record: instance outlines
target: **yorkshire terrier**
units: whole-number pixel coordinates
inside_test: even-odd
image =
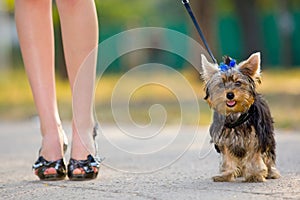
[[[206,97],[204,98],[214,111],[212,123],[209,130],[211,137],[211,141],[215,146],[216,151],[221,154],[220,175],[212,177],[214,182],[228,182],[233,181],[238,177],[244,177],[246,182],[262,182],[268,179],[276,179],[281,176],[275,166],[276,159],[273,120],[271,116],[270,110],[266,102],[256,90],[256,86],[261,83],[260,68],[260,52],[251,55],[247,60],[243,61],[238,64],[228,56],[224,57],[224,63],[219,64],[214,64],[207,61],[206,57],[202,54],[202,66],[203,70],[202,77],[205,82]]]

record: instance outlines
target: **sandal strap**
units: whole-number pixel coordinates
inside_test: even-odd
[[[42,156],[41,155],[33,165],[32,167],[33,169],[37,169],[43,167],[52,168],[52,167],[56,169],[57,170],[62,167],[63,169],[65,166],[64,161],[65,160],[61,159],[54,161],[48,161]]]

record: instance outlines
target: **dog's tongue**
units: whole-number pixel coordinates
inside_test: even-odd
[[[234,106],[236,102],[237,101],[231,100],[229,101],[227,101],[227,105],[230,106]]]

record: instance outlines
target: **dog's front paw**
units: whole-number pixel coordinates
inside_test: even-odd
[[[271,168],[268,173],[267,179],[277,179],[281,177],[280,173],[279,172],[275,167],[271,167]]]
[[[233,175],[231,174],[229,175],[220,175],[212,177],[213,181],[216,182],[231,182],[235,180]]]
[[[266,180],[264,176],[258,175],[252,175],[247,177],[246,176],[245,182],[265,182]]]

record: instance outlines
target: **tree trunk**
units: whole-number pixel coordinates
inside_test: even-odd
[[[216,44],[215,25],[215,11],[214,2],[216,1],[208,0],[195,0],[190,2],[193,10],[195,11],[195,15],[198,21],[202,31],[205,37],[212,52],[214,53],[216,49]],[[198,35],[194,38],[197,38],[197,41],[201,41],[202,46],[205,48],[203,43],[200,38],[195,28],[194,29],[194,35]]]
[[[261,30],[259,22],[258,11],[255,1],[256,0],[249,0],[245,1],[239,0],[234,0],[235,5],[236,7],[236,11],[240,20],[241,27],[242,29],[243,51],[241,54],[243,57],[247,57],[250,54],[256,51],[262,51],[261,38],[260,36]]]

